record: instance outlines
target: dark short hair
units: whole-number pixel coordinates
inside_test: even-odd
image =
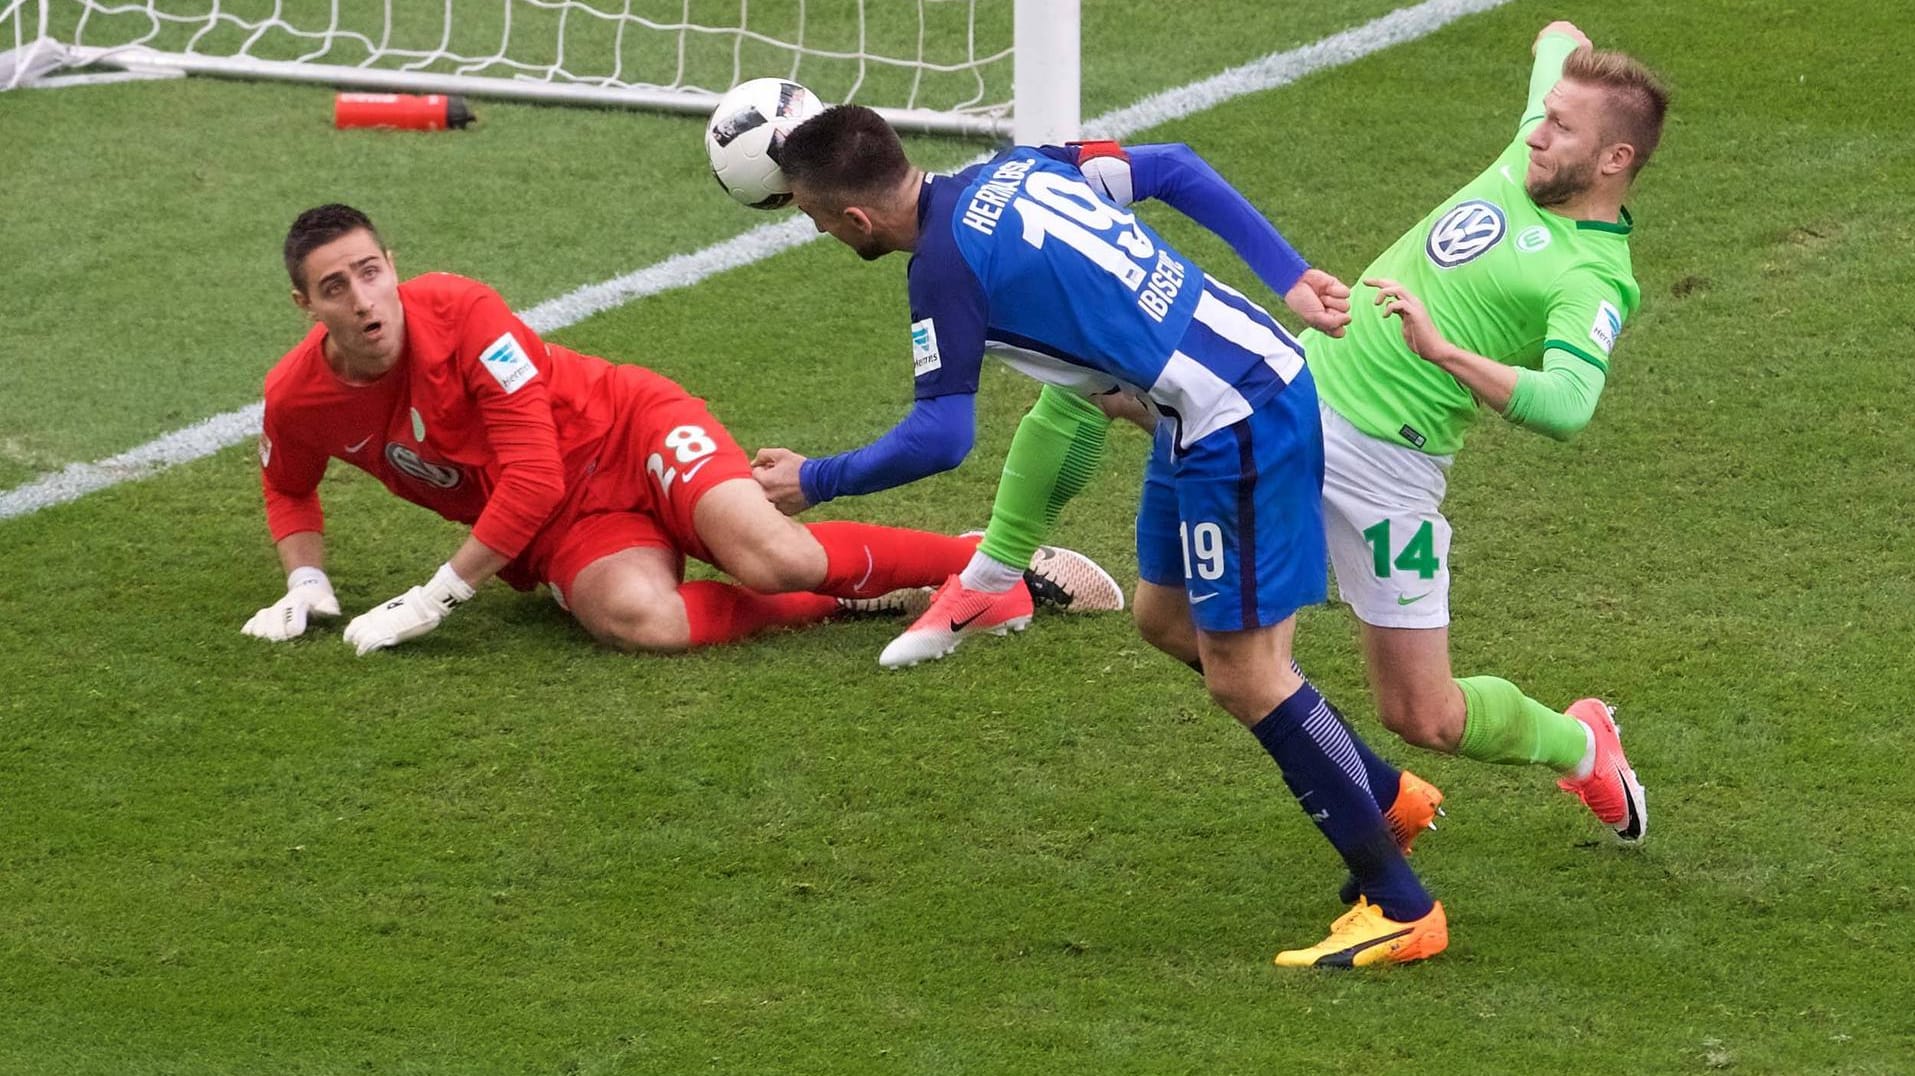
[[[1609,104],[1604,121],[1604,136],[1607,141],[1628,143],[1635,148],[1635,155],[1629,172],[1632,177],[1646,165],[1659,144],[1670,97],[1669,90],[1657,75],[1638,60],[1621,52],[1595,50],[1584,46],[1569,55],[1563,66],[1562,78],[1601,88],[1607,95]]]
[[[850,204],[865,196],[888,191],[904,181],[912,168],[897,134],[879,114],[866,106],[840,105],[829,108],[798,126],[787,136],[776,158],[787,178],[841,204]]]
[[[369,233],[382,251],[386,245],[368,216],[354,208],[338,202],[310,208],[298,216],[287,233],[283,250],[285,265],[294,288],[303,293],[307,283],[304,276],[304,260],[312,251],[354,231],[363,230]]]

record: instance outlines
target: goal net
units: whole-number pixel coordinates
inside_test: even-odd
[[[188,74],[314,82],[346,88],[449,93],[543,102],[708,112],[724,89],[748,78],[775,75],[802,82],[827,101],[871,104],[902,129],[1050,141],[1076,135],[1078,0],[456,0],[0,0],[0,90],[107,79]]]

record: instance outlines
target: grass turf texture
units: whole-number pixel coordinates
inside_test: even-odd
[[[851,622],[665,662],[598,652],[547,602],[491,588],[432,637],[360,662],[328,631],[277,649],[235,630],[280,584],[262,531],[250,448],[0,527],[0,998],[0,1070],[100,1072],[439,1070],[1374,1071],[1379,1063],[1493,1071],[1897,1072],[1915,1049],[1898,970],[1912,956],[1907,631],[1915,558],[1904,517],[1912,419],[1892,343],[1904,335],[1910,229],[1893,192],[1915,188],[1909,73],[1878,48],[1888,15],[1856,3],[1790,13],[1623,3],[1582,18],[1586,30],[1665,69],[1679,91],[1673,125],[1634,205],[1644,299],[1593,427],[1568,449],[1487,422],[1453,472],[1458,671],[1501,673],[1555,704],[1592,691],[1615,699],[1655,814],[1648,846],[1619,851],[1541,774],[1414,755],[1375,727],[1343,614],[1309,613],[1298,644],[1303,665],[1376,744],[1447,788],[1452,815],[1416,859],[1452,915],[1453,949],[1425,967],[1377,975],[1278,974],[1269,953],[1321,935],[1340,873],[1252,742],[1207,704],[1189,673],[1144,649],[1120,618],[1058,620],[910,674],[879,676],[874,659],[894,624]],[[298,207],[335,194],[369,203],[412,268],[455,268],[494,280],[520,306],[752,225],[710,188],[687,120],[485,106],[487,141],[323,132],[319,91],[188,82],[0,98],[0,142],[29,146],[36,168],[0,215],[31,269],[6,290],[1,431],[20,478],[242,403],[297,329],[276,274],[276,237]],[[1521,2],[1408,46],[1149,134],[1192,142],[1275,216],[1306,254],[1346,277],[1494,154],[1519,109],[1529,36],[1558,10]],[[817,244],[554,334],[570,345],[656,366],[707,394],[743,442],[829,452],[879,433],[906,406],[901,260],[870,267]],[[354,612],[422,579],[458,533],[339,468],[325,488],[340,597]],[[1028,383],[989,369],[980,448],[953,476],[841,507],[858,517],[955,529],[980,522]],[[1140,62],[1153,89],[1373,15],[1293,9],[1280,41],[1202,40],[1174,59],[1111,34],[1122,18],[1088,5],[1086,114],[1125,101],[1109,70]],[[1127,435],[1060,531],[1125,577],[1140,437]],[[1159,210],[1150,219],[1219,269],[1219,248]]]

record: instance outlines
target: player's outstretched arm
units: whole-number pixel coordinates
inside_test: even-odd
[[[353,619],[345,628],[344,639],[361,656],[431,632],[452,610],[472,597],[476,586],[498,572],[509,560],[477,540],[469,537],[451,559],[439,567],[431,579]]]
[[[968,454],[975,440],[975,394],[971,390],[918,398],[906,416],[893,429],[866,446],[827,457],[810,459],[784,448],[762,448],[753,460],[754,474],[772,502],[788,515],[841,496],[867,494],[900,486],[956,467]]]
[[[1567,20],[1556,20],[1546,25],[1538,34],[1532,45],[1532,55],[1537,53],[1545,37],[1554,34],[1570,38],[1576,43],[1576,47],[1592,47],[1591,41],[1574,23]]]
[[[1450,373],[1476,397],[1516,425],[1559,441],[1570,441],[1591,420],[1607,376],[1602,365],[1586,355],[1567,350],[1555,341],[1544,352],[1542,370],[1516,368],[1453,345],[1444,337],[1419,299],[1397,282],[1386,278],[1366,278],[1365,283],[1378,289],[1376,304],[1383,307],[1382,316],[1399,318],[1405,343],[1413,353]]]
[[[1333,275],[1320,269],[1310,267],[1284,295],[1286,305],[1308,325],[1332,337],[1342,337],[1351,319],[1350,288]]]
[[[262,492],[268,527],[275,538],[275,549],[287,579],[287,592],[280,600],[256,612],[241,629],[245,635],[270,641],[285,641],[303,635],[311,617],[337,616],[341,610],[325,570],[324,513],[316,490],[327,466],[327,457],[281,427],[281,414],[275,403],[275,379],[269,378],[259,451]]]
[[[1572,23],[1560,20],[1544,26],[1532,43],[1534,59],[1523,117],[1519,124],[1519,131],[1526,133],[1532,123],[1540,120],[1544,114],[1544,98],[1560,79],[1563,63],[1577,49],[1592,46],[1589,38]]]
[[[1422,302],[1398,281],[1379,277],[1365,279],[1364,283],[1378,289],[1374,304],[1382,307],[1381,316],[1398,318],[1405,343],[1412,353],[1451,374],[1480,400],[1501,414],[1507,409],[1517,381],[1517,369],[1452,344],[1443,334]]]
[[[1080,148],[1079,168],[1114,195],[1123,194],[1125,201],[1151,199],[1163,202],[1226,241],[1273,293],[1286,297],[1309,266],[1268,218],[1194,150],[1182,143],[1142,145],[1120,148],[1113,143],[1091,143]]]

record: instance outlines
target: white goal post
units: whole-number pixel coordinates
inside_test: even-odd
[[[772,74],[803,82],[826,100],[870,104],[901,130],[1005,138],[1027,145],[1061,141],[1079,134],[1079,0],[457,0],[413,0],[0,0],[0,91],[127,78],[193,75],[306,82],[356,89],[460,94],[523,101],[707,113],[725,88],[749,78]]]

